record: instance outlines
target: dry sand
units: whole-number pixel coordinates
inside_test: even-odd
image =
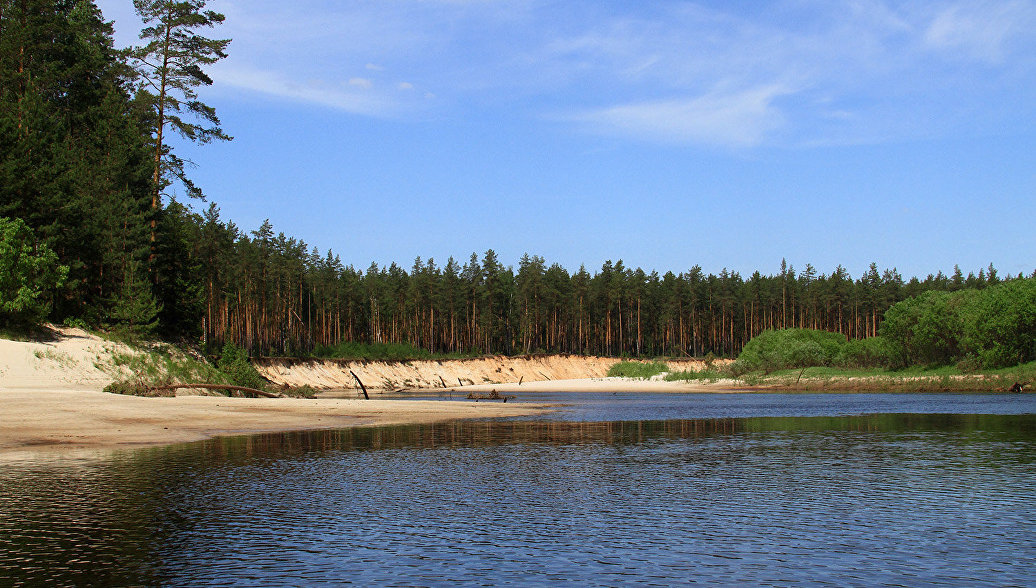
[[[356,384],[351,373],[355,373],[369,389],[422,389],[489,384],[550,381],[593,378],[601,379],[619,359],[602,357],[559,354],[510,357],[500,356],[453,360],[363,361],[325,359],[307,359],[269,358],[256,362],[257,369],[264,377],[278,385],[298,386],[309,385],[319,389],[333,389],[354,388]],[[700,370],[705,366],[702,361],[686,359],[666,360],[672,370]]]
[[[545,410],[539,405],[492,402],[447,402],[345,398],[296,399],[256,399],[185,395],[169,398],[148,398],[102,393],[108,383],[131,375],[111,361],[114,353],[137,353],[125,345],[110,342],[78,329],[56,328],[53,341],[23,342],[0,339],[0,460],[45,452],[77,450],[99,451],[201,440],[215,436],[271,432],[343,428],[355,426],[424,423],[454,419],[531,415]],[[442,382],[467,384],[452,388],[454,394],[501,392],[592,391],[717,392],[729,386],[725,383],[699,384],[601,377],[617,359],[572,356],[541,356],[521,358],[484,358],[469,360],[412,362],[268,361],[258,367],[273,383],[341,389],[352,385],[352,369],[373,388],[441,388]],[[699,368],[700,362],[675,362],[675,369]]]
[[[147,398],[103,393],[103,388],[115,379],[128,375],[111,364],[112,353],[133,353],[129,347],[109,342],[77,329],[56,329],[53,341],[25,342],[0,339],[0,457],[10,459],[30,453],[75,449],[117,449],[200,440],[223,435],[429,422],[461,418],[531,415],[542,410],[536,406],[495,403],[338,399],[256,399],[185,395],[172,398]]]
[[[342,399],[256,399],[198,396],[179,396],[172,398],[146,398],[78,390],[4,389],[0,394],[0,453],[59,448],[87,449],[113,449],[202,440],[213,436],[299,430],[334,429],[354,426],[433,422],[451,419],[534,414],[539,410],[536,406],[496,403]]]

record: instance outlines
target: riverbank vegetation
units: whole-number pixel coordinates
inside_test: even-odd
[[[607,377],[621,377],[646,379],[669,371],[669,367],[666,363],[658,361],[648,362],[643,362],[623,361],[615,364],[607,371]]]
[[[1035,277],[1001,276],[992,265],[966,274],[960,268],[909,279],[874,264],[855,279],[840,265],[825,274],[808,263],[799,271],[783,261],[777,273],[708,272],[688,259],[690,269],[657,272],[628,267],[620,260],[572,272],[537,255],[524,255],[514,267],[500,260],[492,249],[460,260],[415,259],[408,269],[396,264],[363,266],[276,231],[269,221],[251,231],[223,218],[216,203],[179,202],[169,194],[174,183],[190,196],[201,196],[167,141],[170,130],[201,141],[229,139],[212,109],[196,101],[195,88],[211,83],[203,69],[226,54],[227,40],[202,38],[197,31],[218,26],[223,15],[204,11],[204,1],[176,5],[204,15],[161,13],[158,0],[139,3],[147,41],[166,30],[184,41],[185,65],[168,88],[153,81],[167,79],[151,66],[158,44],[121,52],[113,46],[112,29],[92,2],[0,1],[0,216],[14,255],[0,255],[0,275],[18,280],[0,285],[0,329],[21,322],[55,321],[199,345],[211,357],[219,356],[228,344],[250,356],[320,356],[378,359],[440,358],[490,354],[568,353],[639,357],[737,356],[764,332],[789,328],[833,333],[851,343],[840,352],[863,366],[890,355],[877,337],[885,323],[918,325],[899,356],[907,364],[954,357],[983,366],[1011,361],[1017,349],[1006,347],[971,353],[971,342],[1000,337],[997,320],[986,321],[955,342],[928,339],[927,307],[963,305],[974,293],[1001,285],[1031,282]],[[992,320],[1009,297],[1029,292],[1024,285],[1005,290],[981,312]],[[804,353],[824,353],[823,334]],[[759,357],[779,370],[786,358]],[[892,313],[886,312],[906,300],[921,300]]]
[[[860,340],[847,340],[841,334],[801,329],[769,330],[752,339],[734,362],[718,369],[667,374],[667,380],[699,380],[733,377],[754,385],[793,386],[803,389],[861,389],[922,391],[941,390],[1019,390],[1036,380],[1036,278],[1010,281],[983,289],[968,289],[955,292],[929,292],[897,303],[886,312],[878,335]]]

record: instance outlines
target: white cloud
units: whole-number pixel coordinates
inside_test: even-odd
[[[984,2],[970,1],[949,6],[937,14],[924,34],[924,41],[929,48],[962,54],[970,59],[992,63],[1002,63],[1009,51],[1008,44],[1014,36],[1027,32],[1031,34],[1036,24],[1036,10],[1031,3],[1019,2]]]
[[[213,78],[217,83],[282,98],[314,103],[355,114],[374,116],[391,116],[399,110],[401,105],[387,97],[366,91],[358,92],[349,88],[358,86],[350,80],[350,84],[343,86],[336,86],[314,81],[304,83],[285,76],[278,72],[237,66],[221,65],[213,69]],[[360,84],[361,89],[368,89]]]
[[[533,117],[567,111],[589,131],[614,133],[646,140],[724,145],[853,143],[937,135],[951,126],[985,128],[1001,113],[1032,113],[1036,46],[1036,2],[1032,0],[772,0],[751,3],[687,2],[606,3],[587,0],[554,3],[535,0],[453,1],[448,0],[336,2],[329,0],[299,0],[289,3],[266,0],[210,0],[210,5],[228,16],[216,34],[233,38],[229,58],[212,69],[218,81],[244,89],[370,116],[409,116],[434,110],[438,117],[465,117],[465,104]],[[126,0],[99,0],[106,9],[125,11]],[[981,123],[973,112],[993,112]],[[434,104],[421,97],[438,97]]]
[[[735,92],[718,91],[692,98],[648,101],[619,105],[580,113],[567,118],[585,125],[594,132],[623,135],[655,141],[687,143],[699,143],[731,147],[750,147],[762,143],[768,134],[781,126],[786,118],[772,103],[774,99],[790,92],[781,85],[772,85]]]

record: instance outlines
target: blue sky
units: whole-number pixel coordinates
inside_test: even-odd
[[[360,268],[395,261],[408,269],[417,255],[443,262],[493,248],[505,264],[515,264],[525,251],[574,270],[584,263],[592,272],[608,259],[660,272],[689,270],[777,273],[782,257],[800,270],[809,262],[824,274],[841,264],[856,278],[873,262],[908,276],[996,266],[1001,273],[1033,272],[1036,261],[1036,0],[962,1],[799,0],[746,2],[469,0],[211,0],[207,7],[227,15],[215,36],[232,38],[229,58],[210,68],[215,82],[201,97],[216,108],[234,142],[176,149],[197,164],[191,176],[239,227],[252,231],[267,217],[276,228]],[[97,0],[122,45],[134,43],[140,25],[129,0]]]

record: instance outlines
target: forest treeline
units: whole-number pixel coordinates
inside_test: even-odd
[[[871,268],[855,279],[841,266],[823,274],[807,263],[799,272],[783,262],[777,273],[706,272],[700,267],[662,273],[627,267],[621,260],[574,272],[536,255],[524,255],[516,265],[503,263],[492,250],[444,263],[418,258],[407,268],[395,264],[357,268],[330,251],[322,253],[299,239],[275,232],[269,221],[249,232],[222,218],[214,202],[202,208],[167,197],[168,186],[178,181],[190,196],[202,196],[162,137],[164,121],[178,118],[164,111],[157,86],[141,73],[141,52],[115,50],[110,27],[92,1],[0,0],[0,217],[7,218],[0,248],[0,302],[18,299],[1,309],[0,320],[53,320],[188,339],[214,351],[231,342],[257,356],[331,354],[341,343],[404,344],[434,353],[566,353],[643,356],[736,356],[750,339],[764,330],[795,327],[831,331],[853,340],[877,335],[889,307],[930,291],[979,290],[1023,275],[1000,277],[994,267],[905,279],[894,269]],[[226,139],[211,108],[192,100],[189,90],[180,96],[183,107],[213,126],[172,128],[197,140]],[[210,41],[210,54],[180,72],[203,84],[202,66],[222,55],[226,41]],[[160,15],[163,5],[185,5],[201,12],[204,1],[169,3],[144,1]],[[211,27],[223,16],[206,12]],[[204,45],[185,43],[186,51]]]

